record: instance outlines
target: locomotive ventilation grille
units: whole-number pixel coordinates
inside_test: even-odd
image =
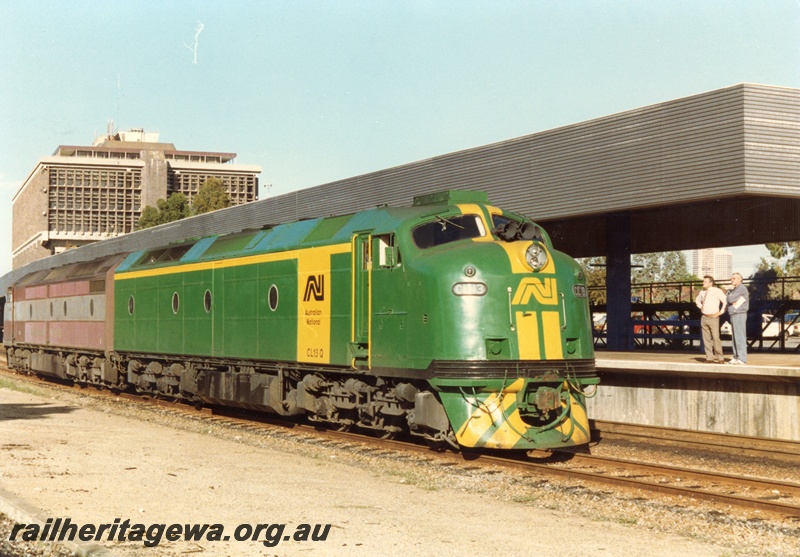
[[[545,372],[556,372],[560,374],[579,378],[596,376],[595,363],[594,359],[580,359],[578,360],[513,361],[474,362],[468,361],[433,361],[428,370],[430,376],[440,378],[532,378],[541,377]]]

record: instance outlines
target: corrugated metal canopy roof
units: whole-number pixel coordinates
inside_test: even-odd
[[[349,213],[383,204],[410,205],[414,196],[446,189],[486,190],[492,203],[533,217],[548,229],[557,247],[577,257],[606,254],[607,215],[629,213],[631,220],[631,248],[633,253],[760,243],[800,239],[800,89],[740,83],[734,86],[479,147],[451,153],[246,204],[93,244],[33,263],[0,279],[0,286],[27,272],[119,252],[133,251],[212,233],[227,233],[272,223]]]

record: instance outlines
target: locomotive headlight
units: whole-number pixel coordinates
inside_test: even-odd
[[[483,296],[488,292],[488,288],[486,284],[482,282],[458,282],[453,285],[452,292],[457,296]]]
[[[548,259],[547,252],[541,244],[534,242],[527,249],[525,255],[526,261],[533,271],[535,272],[539,271],[546,266]]]

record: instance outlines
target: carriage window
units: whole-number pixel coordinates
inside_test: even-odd
[[[416,227],[412,232],[412,238],[417,246],[424,249],[460,240],[485,236],[485,230],[481,219],[476,215],[457,215],[448,217],[438,217],[434,220]]]

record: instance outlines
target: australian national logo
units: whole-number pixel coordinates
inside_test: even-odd
[[[527,305],[530,301],[532,295],[541,305],[553,305],[557,304],[558,296],[555,278],[524,278],[520,283],[514,295],[512,303],[515,305]]]
[[[310,275],[307,280],[304,292],[303,301],[308,302],[313,297],[315,301],[324,301],[324,275]]]

